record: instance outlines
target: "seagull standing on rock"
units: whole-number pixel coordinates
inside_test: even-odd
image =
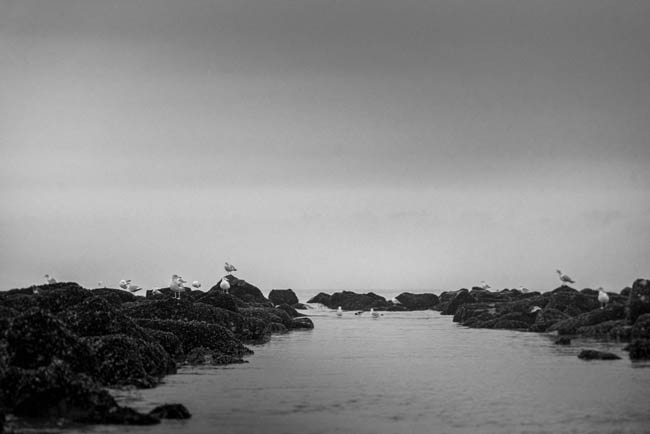
[[[568,283],[575,283],[575,281],[571,279],[568,275],[562,273],[559,269],[555,271],[558,273],[559,278],[563,284]]]
[[[128,284],[126,280],[122,279],[124,280],[120,280],[119,285],[120,288],[126,290],[128,288]]]
[[[230,288],[230,284],[227,278],[225,277],[223,277],[219,285],[222,290],[227,294]]]
[[[56,279],[55,279],[48,274],[45,274],[44,277],[46,280],[47,284],[53,284],[57,283]]]
[[[227,262],[225,262],[224,268],[226,272],[231,273],[235,271],[237,271],[237,269],[232,265]]]
[[[193,281],[192,283],[192,287],[193,287],[198,290],[201,286],[201,283],[198,281]]]
[[[131,280],[129,279],[127,280],[126,281],[127,286],[126,288],[129,292],[134,293],[139,291],[142,290],[142,287],[138,286],[140,285],[131,284]]]
[[[182,277],[175,274],[174,274],[170,283],[170,289],[174,294],[174,298],[176,298],[180,300],[180,295],[184,290],[183,283],[185,282],[182,278]]]
[[[598,290],[599,291],[598,298],[599,303],[601,303],[601,309],[604,309],[609,301],[609,297],[607,293],[604,291],[602,287],[599,287]]]
[[[481,281],[480,289],[481,288],[485,290],[487,290],[492,287],[484,281]]]

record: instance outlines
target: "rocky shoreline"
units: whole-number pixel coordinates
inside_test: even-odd
[[[650,280],[638,278],[631,287],[624,288],[620,293],[608,293],[609,301],[603,308],[598,300],[598,291],[587,288],[579,291],[566,285],[547,292],[525,292],[515,289],[505,289],[501,291],[491,291],[477,287],[444,292],[439,295],[403,293],[390,301],[374,293],[361,294],[345,291],[332,294],[320,293],[307,302],[320,303],[332,309],[353,310],[362,310],[390,311],[431,309],[439,311],[443,315],[453,315],[453,321],[470,328],[502,329],[545,333],[555,332],[558,336],[556,343],[560,345],[570,345],[572,338],[584,337],[629,343],[626,347],[631,360],[650,360]],[[581,354],[582,359],[614,359],[611,354],[590,351]]]
[[[119,289],[104,288],[88,290],[73,282],[50,284],[0,292],[0,434],[7,414],[14,418],[38,418],[42,420],[97,424],[157,424],[163,418],[189,418],[191,413],[181,404],[172,404],[156,408],[144,414],[118,404],[106,389],[116,387],[151,388],[160,383],[164,376],[175,373],[179,365],[246,363],[245,357],[254,353],[245,345],[264,343],[275,333],[286,333],[292,330],[313,328],[312,321],[286,304],[277,307],[256,287],[243,280],[228,276],[231,287],[229,293],[224,293],[216,283],[208,292],[187,291],[180,300],[173,299],[168,288],[161,289],[161,294],[140,297]]]

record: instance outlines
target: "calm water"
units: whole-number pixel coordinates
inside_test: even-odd
[[[123,433],[360,433],[635,433],[650,432],[650,366],[630,363],[620,344],[577,343],[568,348],[553,345],[549,336],[521,332],[465,329],[451,322],[451,318],[434,312],[386,313],[376,320],[366,314],[358,317],[350,313],[338,319],[333,311],[311,311],[316,329],[276,336],[266,345],[254,347],[255,353],[245,365],[183,369],[156,389],[119,392],[119,400],[145,412],[161,403],[178,402],[185,404],[194,416],[188,421],[163,421],[162,425],[150,427],[94,427],[64,432]],[[581,348],[605,349],[625,356],[624,360],[584,362],[575,357]]]

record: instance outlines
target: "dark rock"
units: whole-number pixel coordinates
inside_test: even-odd
[[[554,343],[557,345],[569,345],[571,344],[571,340],[569,337],[565,336],[561,336],[557,338]]]
[[[481,317],[483,321],[494,318],[496,313],[496,309],[493,303],[472,303],[470,304],[466,304],[459,306],[454,315],[453,322],[457,322],[463,325],[467,325],[466,322],[474,318]]]
[[[294,308],[293,307],[286,304],[281,304],[277,306],[277,310],[278,309],[285,311],[289,316],[293,318],[298,317],[302,317],[306,315],[300,313]]]
[[[454,315],[456,311],[461,305],[465,304],[476,303],[476,299],[470,295],[468,290],[463,288],[457,291],[451,300],[441,312],[442,315]]]
[[[145,328],[141,329],[155,341],[162,346],[163,349],[174,359],[180,358],[183,354],[183,349],[182,344],[179,338],[173,333],[164,331]]]
[[[628,297],[627,304],[626,318],[629,324],[634,324],[638,317],[646,313],[650,313],[650,281],[646,279],[637,279],[634,283]]]
[[[187,408],[181,404],[164,404],[153,409],[149,414],[157,418],[162,419],[189,419],[191,415]]]
[[[122,334],[146,340],[150,337],[130,318],[123,313],[118,311],[116,307],[104,298],[99,296],[92,296],[84,300],[80,303],[68,309],[60,315],[71,330],[78,335],[83,337],[109,335],[114,334]]]
[[[270,306],[273,304],[268,300],[266,299],[260,289],[242,279],[238,279],[230,274],[227,278],[230,284],[229,294],[247,303],[254,303],[266,306]],[[221,291],[220,287],[221,279],[220,281],[209,290],[211,291]]]
[[[231,331],[217,324],[212,324],[204,322],[194,321],[162,320],[152,319],[136,319],[137,324],[143,327],[174,333],[181,341],[184,349],[187,352],[197,347],[205,347],[226,354],[240,356],[252,354],[252,351],[245,347],[235,336]]]
[[[632,327],[626,324],[626,320],[613,320],[599,323],[594,325],[577,327],[579,328],[575,331],[578,335],[589,338],[622,341],[626,342],[630,340]]]
[[[650,360],[650,339],[634,339],[626,348],[626,350],[629,351],[629,356],[631,360]]]
[[[135,319],[151,319],[164,320],[189,321],[202,321],[219,325],[232,329],[240,317],[231,311],[219,308],[199,302],[193,302],[187,299],[183,299],[179,300],[171,298],[156,300],[147,300],[136,303],[128,303],[124,305],[123,313],[128,316]]]
[[[629,297],[629,293],[630,294],[632,288],[629,287],[625,287],[625,288],[621,290],[620,295],[625,297]]]
[[[547,331],[553,331],[557,330],[559,334],[576,334],[579,327],[592,326],[607,321],[612,321],[622,319],[625,317],[625,308],[621,305],[610,305],[603,309],[597,307],[593,310],[565,320],[556,323],[549,327]]]
[[[543,332],[547,331],[550,327],[559,322],[571,318],[569,315],[557,309],[547,307],[542,310],[538,312],[537,316],[535,319],[535,321],[531,327],[531,331],[538,332]]]
[[[331,296],[328,294],[321,292],[309,300],[308,299],[307,303],[315,303],[322,304],[329,307],[331,304]]]
[[[636,339],[650,339],[650,313],[646,313],[638,316],[631,329],[631,338]]]
[[[195,300],[202,303],[234,312],[238,312],[238,307],[237,300],[231,295],[225,293],[219,289],[218,291],[209,291],[198,297]]]
[[[158,423],[158,419],[143,415],[125,407],[119,407],[108,392],[100,388],[94,380],[85,374],[75,372],[65,363],[60,360],[56,360],[47,366],[42,366],[35,369],[24,369],[12,367],[2,379],[1,389],[5,392],[5,404],[10,412],[17,416],[24,417],[32,417],[65,418],[73,421],[89,423],[151,424]]]
[[[74,370],[87,373],[93,371],[94,359],[90,348],[66,327],[64,323],[52,315],[37,308],[33,308],[13,319],[5,334],[8,364],[17,367],[31,369],[50,365],[55,358],[69,363]]]
[[[133,385],[146,388],[155,386],[163,376],[177,372],[175,364],[167,352],[158,344],[119,334],[113,335],[99,336],[87,338],[88,343],[96,356],[96,376],[104,385],[113,386]]]
[[[101,297],[107,300],[111,305],[118,306],[124,303],[135,302],[138,298],[137,296],[130,292],[121,289],[109,288],[98,288],[91,291],[92,295]]]
[[[554,308],[571,316],[575,316],[587,312],[592,311],[600,306],[600,304],[595,296],[586,295],[574,289],[567,286],[561,286],[551,292],[549,301],[546,307],[549,308]]]
[[[297,318],[294,318],[292,322],[291,329],[313,329],[314,325],[311,319],[307,317],[301,317]]]
[[[430,293],[417,294],[413,294],[408,292],[404,292],[396,297],[400,304],[407,308],[409,310],[425,310],[432,309],[438,304],[439,298],[437,295]]]
[[[307,310],[311,309],[308,305],[301,303],[297,303],[291,306],[295,309],[303,310]]]
[[[368,310],[371,308],[386,308],[390,306],[384,297],[378,295],[371,292],[366,294],[360,294],[350,291],[336,292],[330,297],[329,304],[326,306],[332,309],[336,309],[340,306],[344,310]]]
[[[275,305],[283,305],[281,304],[292,305],[298,303],[299,301],[298,297],[292,289],[274,289],[270,291],[268,299]]]
[[[578,358],[585,360],[617,360],[622,358],[617,355],[612,353],[595,350],[587,349],[588,350],[583,350],[579,353]]]
[[[81,302],[92,295],[91,291],[85,289],[73,282],[66,282],[40,286],[38,293],[35,297],[39,306],[53,313],[58,313],[71,307]]]

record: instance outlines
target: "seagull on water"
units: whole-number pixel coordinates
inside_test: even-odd
[[[342,310],[342,308],[343,307],[339,306],[336,313],[337,317],[342,317],[343,313]]]
[[[373,318],[377,318],[379,317],[379,313],[374,311],[374,308],[371,308],[370,312]]]
[[[227,293],[228,292],[230,288],[230,284],[227,278],[225,277],[223,277],[219,285],[222,290]]]
[[[492,287],[486,283],[486,282],[482,280],[481,283],[480,288],[485,289],[483,290],[487,290]]]
[[[192,287],[193,287],[198,290],[201,286],[201,283],[198,281],[193,281],[192,283]]]
[[[558,273],[559,278],[563,284],[566,283],[575,283],[575,281],[571,279],[568,275],[562,273],[559,269],[555,271]]]
[[[44,277],[46,280],[47,284],[53,284],[57,283],[56,279],[52,277],[48,274],[45,274]]]
[[[174,298],[176,298],[180,300],[180,295],[184,290],[183,283],[185,283],[181,276],[174,274],[170,283],[170,289],[174,294]]]
[[[226,272],[231,273],[235,271],[237,271],[236,267],[232,265],[227,262],[225,262],[224,268]]]
[[[609,297],[607,293],[604,291],[602,287],[599,287],[598,290],[599,291],[598,298],[599,303],[601,303],[601,309],[602,309],[606,306],[609,301]]]

